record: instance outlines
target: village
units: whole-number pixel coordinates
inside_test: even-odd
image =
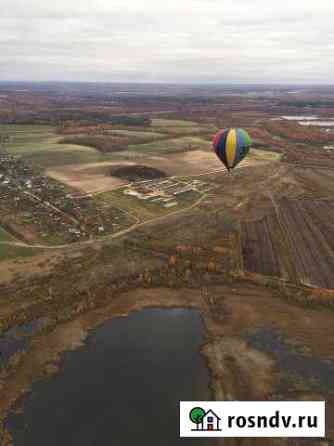
[[[79,191],[54,179],[43,174],[38,167],[32,165],[20,156],[15,156],[2,149],[0,153],[0,225],[18,240],[32,244],[40,243],[52,245],[70,243],[92,239],[117,232],[132,224],[127,213],[109,203],[96,199],[90,194],[83,194]],[[178,177],[169,177],[133,182],[124,189],[123,193],[141,200],[146,203],[153,203],[166,209],[173,208],[193,200],[212,189],[212,185],[198,179]]]
[[[165,208],[171,208],[179,205],[179,199],[185,200],[196,195],[206,193],[212,189],[212,185],[197,179],[182,179],[175,177],[141,181],[133,183],[123,191],[125,195],[133,196],[141,200],[147,201],[147,202],[159,204]]]
[[[99,205],[91,195],[80,195],[79,192],[57,181],[42,174],[35,168],[18,156],[13,156],[1,150],[0,157],[0,224],[10,233],[20,240],[33,243],[42,240],[48,243],[69,243],[111,233],[120,229],[125,224],[128,217],[120,210],[110,206],[106,207]]]

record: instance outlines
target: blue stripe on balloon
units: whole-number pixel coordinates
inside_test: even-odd
[[[226,157],[226,153],[225,149],[226,141],[229,131],[230,130],[226,130],[221,136],[217,146],[217,154],[218,156],[225,165],[227,162]]]

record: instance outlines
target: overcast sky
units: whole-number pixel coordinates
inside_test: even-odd
[[[334,83],[334,0],[0,0],[0,80],[51,80],[204,82],[210,81],[231,82]]]

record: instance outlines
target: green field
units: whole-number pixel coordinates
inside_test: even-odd
[[[166,137],[163,133],[159,133],[154,131],[147,130],[149,131],[142,131],[121,129],[111,130],[110,133],[111,135],[120,136],[124,136],[130,138],[132,137],[136,139],[141,139],[145,141],[149,139],[153,140],[154,139],[158,139]]]
[[[0,125],[0,134],[10,136],[10,142],[5,144],[5,149],[10,153],[14,155],[21,155],[26,159],[43,168],[58,166],[69,164],[79,164],[109,160],[108,155],[103,155],[93,148],[78,145],[68,144],[57,144],[61,138],[54,133],[54,128],[47,126],[6,125]]]
[[[171,136],[200,136],[204,136],[209,135],[211,140],[213,135],[217,132],[215,127],[201,126],[197,126],[195,127],[174,127],[156,128],[161,132],[166,132],[164,133]]]
[[[11,241],[15,240],[9,233],[2,228],[0,226],[0,242],[7,241]]]
[[[72,164],[80,164],[93,163],[113,160],[125,156],[122,152],[110,154],[103,154],[91,147],[73,144],[59,144],[62,137],[56,134],[54,127],[39,125],[0,125],[0,135],[9,135],[10,141],[3,146],[10,154],[22,156],[30,162],[43,169]],[[160,119],[153,119],[151,127],[146,130],[140,129],[126,128],[111,130],[110,135],[128,137],[129,141],[128,153],[140,154],[160,153],[169,153],[208,148],[210,144],[207,139],[207,135],[214,132],[214,128],[209,125],[201,125],[191,121]]]
[[[196,192],[191,192],[181,195],[176,198],[178,205],[171,208],[166,208],[160,203],[154,203],[124,194],[122,189],[108,192],[98,195],[95,199],[106,205],[113,205],[128,212],[141,221],[145,221],[157,217],[169,214],[182,209],[188,207],[193,203],[200,198],[201,194]]]
[[[195,127],[199,124],[195,123],[197,122],[182,120],[162,119],[158,118],[156,119],[152,119],[152,127],[162,127],[160,128],[167,127]]]
[[[201,135],[213,135],[217,130],[216,126],[209,124],[202,124],[191,121],[178,120],[160,119],[152,119],[152,128],[161,133],[163,133],[176,136],[180,135],[181,136],[194,135],[192,136]]]
[[[37,254],[42,252],[42,250],[34,248],[17,246],[13,246],[5,244],[0,244],[0,261],[10,260],[16,258],[23,258],[30,257]],[[0,227],[0,242],[8,242],[16,240],[6,231]]]
[[[129,150],[130,152],[161,153],[173,153],[200,149],[203,150],[209,149],[211,147],[211,143],[201,138],[197,137],[190,137],[187,136],[178,138],[166,139],[144,144],[130,145]]]
[[[22,247],[6,245],[0,245],[0,262],[16,259],[18,260],[34,256],[35,255],[42,253],[43,251],[44,250],[35,248],[27,247]]]
[[[143,221],[161,215],[165,215],[171,211],[158,204],[154,203],[150,203],[146,201],[137,199],[139,198],[129,196],[124,194],[122,189],[117,190],[100,194],[94,198],[98,201],[104,204],[115,206],[128,212],[133,216],[141,221]],[[174,210],[177,208],[175,206]]]
[[[268,151],[257,149],[251,149],[249,153],[249,155],[245,160],[249,159],[256,160],[264,162],[278,161],[282,158],[282,154],[281,153]]]
[[[51,145],[45,150],[32,152],[23,156],[30,162],[43,168],[49,168],[63,166],[73,164],[79,164],[92,163],[104,161],[108,161],[115,158],[111,155],[103,154],[90,147],[86,147],[73,145],[63,145],[55,144]]]

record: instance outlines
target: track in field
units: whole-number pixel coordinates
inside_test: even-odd
[[[280,277],[282,274],[281,268],[279,262],[279,255],[277,247],[276,248],[272,229],[276,219],[274,216],[269,216],[255,222],[244,222],[242,225],[242,252],[244,267],[248,271],[262,274],[268,276],[273,276]]]
[[[293,268],[296,272],[297,277],[288,277],[289,280],[296,281],[302,284],[323,288],[334,289],[334,201],[326,200],[314,200],[282,199],[279,206],[280,222],[273,216],[268,216],[259,221],[242,223],[242,253],[245,270],[268,276],[282,277],[284,273],[284,255],[288,254],[289,261],[293,264]],[[288,253],[283,253],[282,246],[286,247]]]

